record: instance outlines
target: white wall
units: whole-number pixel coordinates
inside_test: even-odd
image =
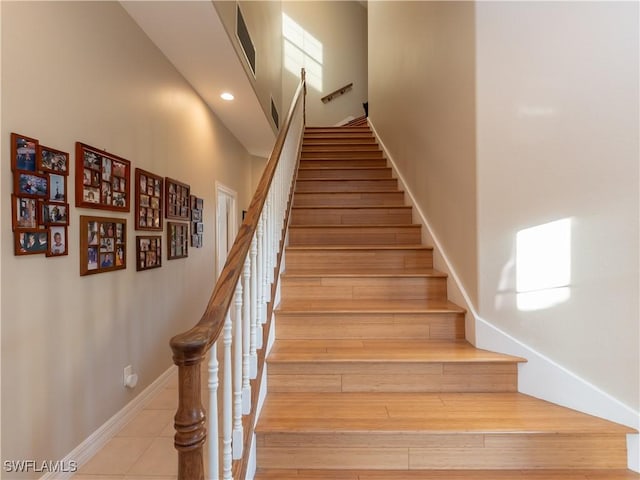
[[[435,234],[443,245],[448,258],[462,280],[472,300],[476,299],[477,266],[476,231],[475,80],[474,5],[470,2],[412,2],[377,1],[369,3],[369,103],[370,119],[406,181],[420,209],[426,216]]]
[[[640,381],[638,282],[639,221],[638,134],[638,3],[605,2],[480,2],[476,5],[478,174],[479,312],[483,318],[638,411]],[[516,270],[524,266],[516,264],[516,236],[520,230],[565,218],[571,218],[569,298],[553,306],[524,312],[518,305],[515,280]],[[540,245],[538,263],[549,256]]]
[[[239,212],[248,205],[251,174],[249,155],[123,10],[117,2],[2,2],[2,167],[0,171],[1,241],[2,389],[2,459],[60,460],[171,365],[170,337],[196,323],[205,307],[214,283],[214,187],[216,179],[239,193]],[[10,131],[38,138],[42,144],[71,153],[71,173],[67,186],[70,199],[74,199],[75,141],[81,141],[131,160],[132,165],[191,184],[192,193],[204,198],[204,248],[189,250],[189,258],[164,262],[161,269],[135,272],[135,235],[132,212],[128,214],[76,208],[71,200],[68,256],[48,259],[41,255],[16,257],[13,253],[13,235],[9,226],[12,183],[9,148]],[[79,277],[79,215],[115,216],[128,219],[127,270]],[[122,387],[123,366],[131,364],[141,379],[133,392]]]
[[[367,11],[359,2],[353,1],[288,1],[282,2],[282,11],[290,20],[289,25],[295,27],[285,34],[284,45],[283,72],[283,96],[285,103],[290,101],[299,83],[300,69],[305,66],[307,72],[307,84],[306,123],[312,126],[333,125],[349,117],[357,117],[364,114],[362,103],[367,101],[368,96],[367,73]],[[325,104],[321,102],[322,97],[350,83],[353,83],[353,89]],[[284,105],[282,116],[286,115],[289,105]],[[285,31],[288,23],[284,21]]]
[[[230,39],[254,88],[256,95],[271,126],[276,131],[283,122],[291,99],[291,94],[283,99],[282,92],[282,86],[281,1],[239,1],[215,0],[214,5],[226,29]],[[236,13],[238,3],[256,51],[256,73],[252,73],[236,34]],[[280,125],[276,126],[271,116],[271,98],[279,112]]]

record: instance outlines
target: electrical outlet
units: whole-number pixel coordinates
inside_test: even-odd
[[[126,387],[127,385],[127,381],[129,377],[133,374],[133,370],[131,365],[129,365],[124,368],[123,381],[123,383]]]

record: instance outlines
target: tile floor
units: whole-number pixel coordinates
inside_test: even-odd
[[[173,419],[177,406],[177,370],[167,384],[136,417],[132,420],[72,477],[73,480],[175,480],[177,476],[177,453],[173,444]]]

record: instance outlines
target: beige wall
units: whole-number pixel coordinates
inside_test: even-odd
[[[281,4],[283,12],[292,20],[294,28],[289,40],[284,38],[283,81],[283,95],[286,103],[290,101],[299,82],[300,68],[304,66],[307,70],[307,125],[334,125],[349,117],[357,117],[364,114],[362,103],[368,99],[367,71],[367,10],[357,1],[286,1]],[[324,96],[352,82],[353,89],[325,104],[320,99]],[[304,30],[302,46],[299,40],[301,30]]]
[[[203,312],[214,282],[214,189],[216,179],[239,192],[239,212],[248,205],[251,174],[248,154],[116,2],[2,2],[2,121],[1,216],[4,224],[1,230],[2,398],[2,429],[3,459],[61,459],[132,399],[172,364],[169,337],[193,325]],[[76,208],[71,200],[68,256],[55,258],[39,256],[13,256],[13,236],[9,226],[12,183],[9,148],[10,131],[38,138],[42,144],[70,152],[73,166],[76,140],[101,148],[131,160],[133,166],[189,183],[193,193],[204,198],[204,249],[190,249],[188,259],[167,261],[165,253],[161,269],[135,272],[135,234],[132,213],[126,214]],[[128,219],[127,270],[79,277],[79,215],[115,216]],[[130,363],[141,380],[134,391],[122,387],[123,368]],[[67,185],[70,199],[74,199],[74,165]]]
[[[214,5],[241,60],[267,118],[275,131],[277,130],[271,116],[271,97],[279,113],[280,125],[283,123],[291,98],[282,98],[282,57],[281,34],[281,1],[239,1],[214,0]],[[236,34],[236,6],[238,2],[256,51],[256,67],[255,78],[249,67]]]
[[[477,280],[476,221],[475,88],[474,4],[469,2],[413,2],[369,1],[369,112],[370,118],[406,181],[473,301],[476,297]]]
[[[638,271],[639,250],[638,105],[638,4],[622,2],[476,2],[369,2],[369,73],[370,117],[442,244],[481,318],[635,410],[640,406]],[[570,219],[568,296],[545,306],[538,297],[528,307],[522,303],[528,298],[517,293],[516,276],[526,271],[516,252],[517,232],[560,219]],[[549,252],[532,254],[533,264],[542,264],[561,242],[553,240]]]
[[[639,230],[638,123],[638,4],[607,2],[478,2],[477,7],[478,188],[479,306],[482,317],[636,410],[640,407],[638,272]],[[523,296],[516,293],[515,277],[525,261],[516,258],[516,236],[521,230],[565,218],[571,219],[569,298],[547,307],[540,298],[531,310],[523,310]],[[538,261],[543,261],[550,253],[541,251]]]

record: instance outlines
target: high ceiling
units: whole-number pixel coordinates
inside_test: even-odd
[[[261,107],[250,82],[219,17],[211,1],[135,1],[120,1],[126,11],[192,86],[232,133],[252,155],[268,157],[275,141],[275,134]],[[230,102],[221,99],[220,94],[225,91],[232,92],[236,99]]]

